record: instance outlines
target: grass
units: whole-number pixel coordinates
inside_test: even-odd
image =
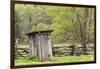
[[[53,57],[52,60],[43,62],[40,62],[36,59],[30,59],[26,58],[18,59],[15,60],[15,65],[24,65],[37,64],[46,64],[59,63],[66,63],[75,62],[79,62],[92,61],[94,60],[94,56],[92,55],[83,55],[79,56],[67,56],[57,57]]]

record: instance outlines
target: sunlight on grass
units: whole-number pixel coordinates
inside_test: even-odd
[[[82,62],[89,61],[93,61],[94,59],[93,55],[84,55],[80,56],[67,56],[57,57],[53,57],[52,60],[43,62],[39,62],[39,61],[35,59],[36,60],[24,58],[20,59],[16,59],[15,61],[15,65],[24,65],[37,64],[46,64],[59,63],[64,63],[77,62]]]

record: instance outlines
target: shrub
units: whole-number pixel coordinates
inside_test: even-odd
[[[38,61],[38,57],[36,56],[32,56],[27,59],[33,61]]]

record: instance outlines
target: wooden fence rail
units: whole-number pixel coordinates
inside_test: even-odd
[[[75,56],[73,55],[78,56],[79,56],[83,54],[82,51],[82,47],[78,47],[70,46],[63,46],[59,47],[53,47],[53,55],[55,56],[59,56],[63,55],[68,56]],[[87,47],[86,50],[86,54],[94,54],[94,47]]]
[[[63,56],[61,55],[68,56],[78,56],[82,55],[82,47],[66,46],[62,46],[58,47],[54,47],[52,48],[53,50],[53,56]],[[29,56],[29,49],[27,48],[16,48],[15,51],[15,57],[18,58],[23,58],[24,56],[24,58]],[[87,54],[94,54],[94,47],[93,46],[91,47],[87,47],[87,51],[86,49]]]
[[[29,51],[29,49],[27,48],[16,48],[15,51],[15,58],[19,58],[28,57]]]

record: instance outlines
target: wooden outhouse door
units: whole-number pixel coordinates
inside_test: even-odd
[[[40,60],[43,61],[49,60],[52,56],[52,46],[51,48],[49,44],[50,44],[49,36],[46,34],[41,34],[40,37],[40,46],[41,50],[39,56],[40,56]]]

